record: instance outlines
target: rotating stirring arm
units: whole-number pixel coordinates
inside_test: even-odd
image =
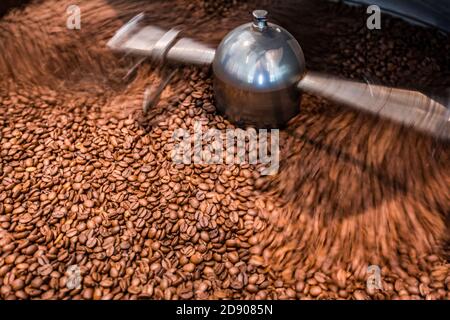
[[[158,61],[167,61],[175,63],[202,65],[208,65],[212,63],[216,51],[199,42],[189,38],[183,37],[179,37],[180,31],[173,29],[167,31],[154,26],[148,26],[140,27],[139,23],[145,16],[141,13],[132,19],[117,31],[107,44],[112,50],[143,56],[147,56]]]
[[[303,79],[298,84],[298,88],[303,91],[326,98],[341,104],[349,106],[356,109],[383,117],[432,135],[439,138],[450,139],[450,106],[448,102],[440,102],[418,91],[408,90],[388,87],[343,79],[332,76],[314,72],[307,72]]]

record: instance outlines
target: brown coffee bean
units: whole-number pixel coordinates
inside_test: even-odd
[[[19,254],[12,254],[7,256],[6,256],[4,260],[4,261],[6,264],[10,264],[14,263],[14,262],[16,259],[18,255]]]
[[[309,294],[310,292],[311,296],[315,297],[319,296],[322,292],[322,289],[318,286],[313,286],[309,289]]]
[[[113,285],[113,280],[111,279],[105,279],[101,281],[100,284],[102,287],[109,288]]]
[[[359,300],[367,300],[368,298],[364,291],[360,290],[356,290],[353,294],[354,299]]]
[[[342,289],[344,289],[346,287],[346,283],[347,273],[345,270],[341,269],[337,272],[336,277],[337,281],[337,285]]]
[[[201,183],[197,186],[201,189],[199,190],[208,191],[210,190],[210,189],[209,185],[204,183]]]
[[[29,223],[32,219],[32,216],[28,213],[26,213],[26,214],[22,216],[19,220],[19,221],[21,224],[25,224]]]
[[[194,271],[195,269],[195,264],[193,263],[188,263],[184,265],[183,268],[184,271],[190,273]]]
[[[93,238],[88,238],[86,244],[87,247],[90,248],[94,248],[97,244],[97,239],[92,237]]]
[[[228,259],[233,263],[237,263],[239,260],[239,256],[237,252],[229,252],[227,255]]]
[[[83,204],[84,204],[84,206],[88,208],[92,208],[94,207],[94,203],[93,201],[88,199],[89,200],[85,200]]]
[[[18,291],[24,288],[25,283],[24,282],[22,279],[15,279],[11,284],[11,286],[14,291]]]
[[[203,260],[203,259],[202,255],[198,252],[194,254],[193,254],[190,259],[191,262],[195,265],[196,265],[200,264]]]
[[[87,300],[91,300],[93,297],[93,289],[91,288],[87,288],[83,290],[82,294],[82,298]]]

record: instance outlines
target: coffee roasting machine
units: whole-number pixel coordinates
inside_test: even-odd
[[[441,139],[450,139],[450,108],[447,96],[437,98],[420,91],[395,88],[354,81],[306,70],[302,48],[295,38],[285,29],[269,21],[267,10],[254,10],[253,21],[242,25],[229,32],[215,50],[193,39],[182,36],[178,29],[164,30],[155,26],[142,25],[143,13],[139,14],[123,26],[108,43],[109,47],[116,51],[150,58],[161,63],[204,65],[211,65],[214,76],[214,89],[217,108],[233,122],[239,125],[277,128],[282,127],[293,117],[300,112],[300,104],[302,92],[317,95],[364,112],[374,114]],[[168,83],[169,79],[153,92],[152,101],[156,101],[164,86]]]

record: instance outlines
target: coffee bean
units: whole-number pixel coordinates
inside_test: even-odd
[[[113,280],[111,279],[105,279],[101,281],[100,284],[103,287],[108,288],[112,286],[113,284]]]
[[[28,213],[24,215],[20,218],[19,222],[23,224],[27,224],[28,223],[32,220],[32,216]]]
[[[17,291],[21,290],[24,286],[25,285],[23,280],[21,279],[17,279],[12,282],[11,286],[13,290]]]
[[[309,294],[310,292],[311,296],[315,297],[319,296],[322,292],[322,289],[318,286],[313,286],[309,289]]]
[[[239,256],[237,252],[231,252],[227,254],[228,259],[233,263],[237,263],[239,260]]]
[[[183,270],[189,273],[193,272],[195,268],[195,264],[193,263],[187,263],[189,264],[185,264],[183,267]]]
[[[190,259],[190,260],[194,265],[198,265],[199,264],[203,261],[203,258],[201,254],[197,252],[198,253],[193,254]]]
[[[84,206],[88,208],[92,208],[94,207],[94,203],[93,201],[88,199],[89,200],[84,201]]]
[[[345,270],[341,269],[339,270],[338,271],[336,275],[337,283],[337,285],[342,289],[344,289],[346,287],[346,283],[347,273]]]
[[[367,300],[368,298],[366,294],[361,290],[357,290],[353,293],[353,297],[357,300]]]
[[[83,290],[82,295],[83,299],[90,300],[93,298],[93,289],[91,288],[87,288]]]
[[[97,244],[97,239],[95,238],[89,238],[86,243],[86,246],[89,248],[94,248]]]

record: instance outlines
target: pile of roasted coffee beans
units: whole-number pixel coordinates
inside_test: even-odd
[[[210,70],[183,68],[165,91],[159,104],[145,117],[140,111],[144,89],[156,76],[143,65],[135,78],[121,85],[109,72],[112,66],[124,66],[101,46],[123,22],[144,9],[164,26],[177,18],[198,23],[198,37],[216,43],[230,28],[249,20],[248,13],[257,5],[243,2],[220,1],[222,17],[207,31],[210,1],[139,2],[111,1],[109,6],[98,0],[82,5],[84,24],[78,37],[56,26],[63,22],[57,9],[66,7],[59,1],[50,0],[29,5],[24,12],[11,13],[0,20],[0,37],[10,40],[0,45],[11,50],[0,58],[0,128],[0,299],[388,299],[450,299],[450,271],[441,249],[446,234],[444,214],[449,212],[448,183],[450,178],[448,149],[433,145],[427,138],[411,134],[404,129],[344,110],[315,97],[303,96],[303,111],[281,135],[282,163],[278,176],[261,176],[259,167],[252,165],[227,165],[175,164],[170,156],[174,146],[173,131],[179,128],[193,130],[194,122],[201,121],[206,128],[226,129],[235,127],[215,111]],[[65,54],[52,56],[51,63],[38,65],[34,74],[32,56],[14,54],[29,50],[15,34],[20,28],[12,22],[22,21],[26,29],[42,14],[53,37],[31,27],[38,50],[51,48]],[[396,48],[403,41],[386,32],[375,36],[391,50],[386,52],[386,60],[394,55],[395,68],[388,65],[380,71],[388,77],[393,69],[399,75],[420,56],[430,54],[422,42],[410,47],[398,68]],[[406,217],[412,221],[389,229],[379,228],[382,250],[364,254],[365,245],[355,241],[368,241],[372,251],[376,236],[364,220],[368,213],[381,211],[394,222]],[[336,68],[360,78],[363,66],[339,62],[357,60],[335,45]],[[431,46],[439,46],[441,35],[392,19],[393,23],[408,31],[414,30],[417,38],[430,36]],[[346,49],[362,55],[370,38],[347,37]],[[379,265],[382,289],[367,285],[369,264]],[[437,75],[447,65],[431,55],[426,64]],[[344,9],[347,23],[360,20],[360,9]],[[417,157],[406,167],[404,157],[411,154],[414,143]],[[342,9],[341,4],[326,4],[329,15]],[[411,246],[405,230],[417,237],[417,248]],[[94,77],[84,77],[76,70],[95,70]],[[373,194],[372,204],[366,205],[361,198]],[[405,139],[404,149],[392,143],[397,139]],[[350,260],[346,248],[354,248],[356,254]],[[49,81],[66,63],[68,69]],[[323,64],[330,63],[330,52],[325,52]],[[339,224],[342,237],[332,227]],[[417,71],[418,81],[426,72]],[[436,155],[427,163],[426,154]],[[14,73],[15,62],[22,73]],[[397,83],[401,77],[388,78]],[[311,64],[319,65],[316,56]]]

